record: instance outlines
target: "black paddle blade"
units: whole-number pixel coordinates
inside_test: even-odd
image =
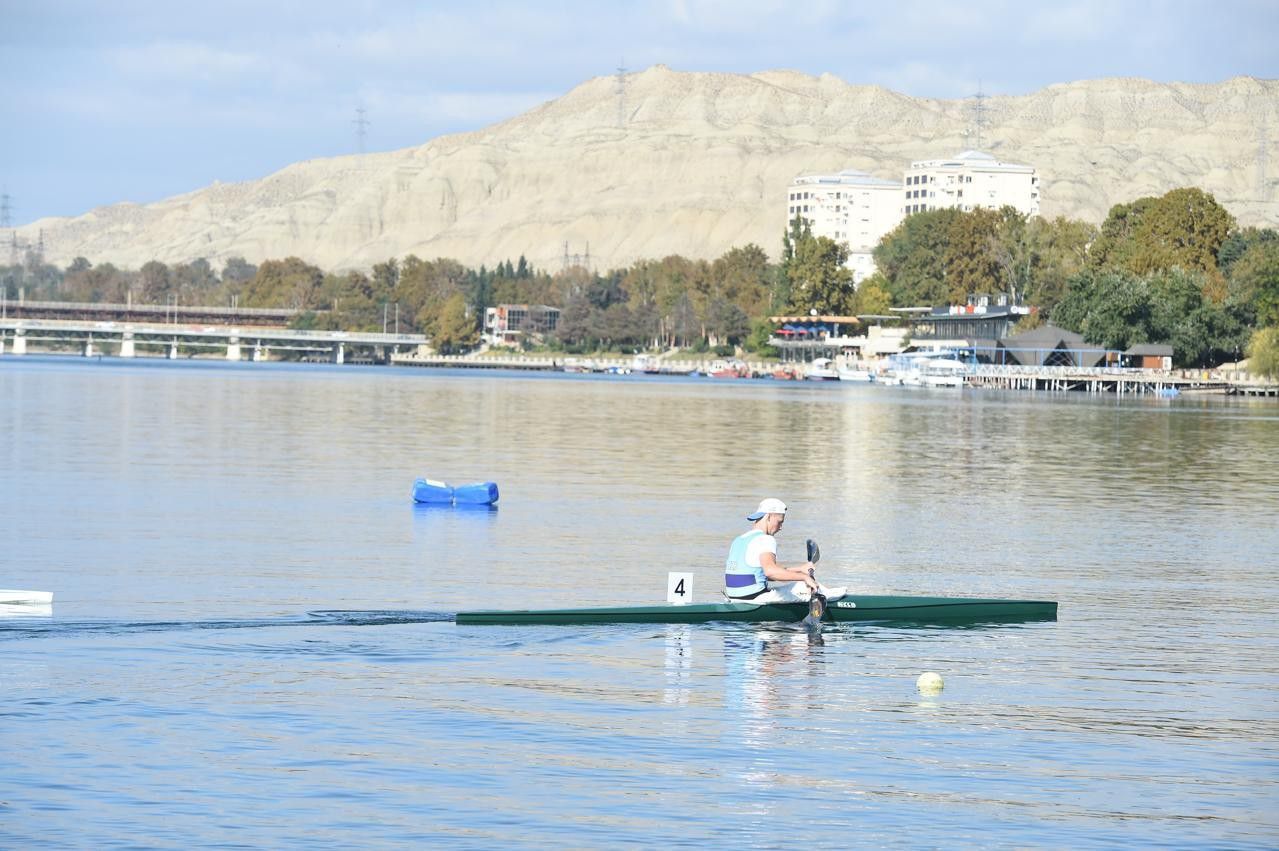
[[[812,539],[807,539],[806,543],[807,549],[807,560],[812,563],[816,563],[820,557],[820,550],[818,544]]]
[[[827,600],[825,596],[817,592],[813,592],[810,599],[808,615],[804,618],[803,623],[804,626],[811,629],[819,627],[824,619],[827,609]]]

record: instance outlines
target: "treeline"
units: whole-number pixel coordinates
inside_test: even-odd
[[[672,256],[598,274],[577,266],[554,274],[532,268],[523,258],[473,270],[449,259],[423,260],[412,255],[379,263],[369,272],[328,273],[296,257],[254,264],[232,257],[219,272],[204,260],[171,266],[153,260],[134,272],[78,258],[63,272],[28,255],[24,265],[0,268],[0,281],[11,298],[22,284],[28,297],[68,300],[287,307],[300,310],[297,327],[374,331],[383,329],[426,334],[440,351],[463,351],[477,344],[485,308],[504,303],[552,305],[561,309],[558,327],[545,344],[568,351],[680,347],[731,352],[737,347],[766,354],[772,314],[883,315],[892,307],[963,303],[970,293],[1008,293],[1039,309],[1027,324],[1046,321],[1079,333],[1092,343],[1119,349],[1140,343],[1171,343],[1179,366],[1210,366],[1252,352],[1254,371],[1279,373],[1279,233],[1272,229],[1243,228],[1207,192],[1180,189],[1113,207],[1101,228],[1076,220],[1029,218],[1011,210],[935,210],[909,215],[873,252],[879,272],[854,287],[844,245],[813,235],[798,218],[782,236],[781,262],[773,263],[757,244],[734,248],[712,262]]]

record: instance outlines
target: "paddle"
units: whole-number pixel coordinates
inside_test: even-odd
[[[814,590],[811,595],[810,600],[809,613],[802,622],[804,626],[810,629],[819,627],[826,613],[827,607],[827,601],[825,596]],[[809,562],[816,563],[820,557],[820,548],[814,540],[808,539],[806,543]],[[811,577],[815,578],[815,571],[810,568],[809,573]]]

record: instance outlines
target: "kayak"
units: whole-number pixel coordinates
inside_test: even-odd
[[[454,621],[460,625],[500,625],[550,624],[563,625],[643,623],[668,623],[673,624],[725,622],[800,622],[809,614],[809,606],[806,602],[780,603],[724,602],[686,605],[532,610],[486,610],[458,612]],[[1051,601],[1041,601],[955,597],[847,595],[828,603],[826,620],[835,622],[856,621],[891,621],[921,623],[963,623],[1056,620],[1058,603]]]
[[[0,590],[0,604],[11,605],[46,605],[52,602],[53,592],[19,590]]]

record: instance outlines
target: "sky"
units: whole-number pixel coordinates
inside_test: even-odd
[[[156,0],[0,0],[0,196],[7,197],[9,223],[17,227],[47,216],[74,216],[113,202],[147,203],[221,182],[257,179],[304,159],[414,147],[441,135],[485,127],[553,99],[593,77],[664,64],[676,70],[745,73],[784,68],[935,98],[1025,94],[1054,83],[1105,77],[1141,77],[1163,82],[1216,82],[1239,75],[1279,78],[1279,0],[968,0],[964,2],[792,0],[486,0],[407,2],[396,0],[224,0],[195,4]]]

